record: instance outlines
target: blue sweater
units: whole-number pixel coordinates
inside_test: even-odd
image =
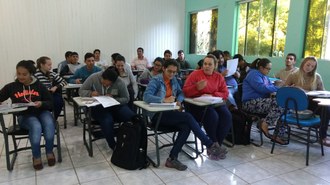
[[[274,86],[266,75],[262,74],[259,70],[253,69],[251,69],[247,75],[243,82],[243,94],[242,99],[243,103],[253,99],[270,97],[270,93],[276,92],[278,89],[278,87]]]
[[[94,66],[92,70],[90,71],[88,71],[86,66],[84,66],[76,70],[73,76],[69,78],[69,83],[73,83],[73,84],[77,83],[74,81],[77,79],[81,79],[81,83],[83,83],[91,74],[101,71],[101,68]]]

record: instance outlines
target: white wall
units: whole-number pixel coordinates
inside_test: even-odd
[[[30,59],[35,60],[42,55],[49,56],[53,61],[53,67],[56,67],[58,63],[64,59],[64,54],[67,50],[78,51],[82,63],[85,52],[91,52],[96,48],[100,49],[103,58],[110,62],[110,55],[115,52],[118,52],[125,56],[127,61],[131,61],[136,55],[136,48],[142,46],[145,50],[145,56],[151,61],[158,56],[163,56],[164,49],[170,49],[173,53],[173,57],[177,58],[177,51],[184,48],[184,23],[185,1],[181,0],[64,0],[0,0],[0,87],[9,82],[13,81],[15,74],[15,67],[18,61],[25,59]]]

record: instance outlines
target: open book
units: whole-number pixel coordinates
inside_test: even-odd
[[[86,97],[82,98],[83,103],[88,107],[97,106],[95,105],[100,105],[100,104],[105,108],[121,104],[117,101],[117,100],[109,96],[96,96],[94,97]]]
[[[152,107],[175,107],[176,106],[176,102],[172,102],[174,103],[149,103],[149,106]]]
[[[214,104],[218,103],[222,103],[223,101],[224,100],[220,97],[206,96],[202,96],[198,97],[192,99],[195,101],[199,101],[200,102]]]

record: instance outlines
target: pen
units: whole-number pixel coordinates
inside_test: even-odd
[[[96,91],[95,85],[93,83],[93,90]]]

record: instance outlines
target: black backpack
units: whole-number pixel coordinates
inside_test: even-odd
[[[240,110],[231,110],[233,125],[232,131],[234,131],[234,144],[242,145],[246,145],[250,144],[250,134],[251,130],[252,120],[246,113]],[[231,142],[232,142],[232,136],[230,132],[225,139]]]
[[[132,117],[131,121],[123,123],[118,129],[117,138],[117,143],[111,158],[111,162],[115,165],[122,168],[130,170],[141,169],[145,168],[149,166],[149,162],[147,159],[147,130],[144,123],[142,115],[137,115]]]

